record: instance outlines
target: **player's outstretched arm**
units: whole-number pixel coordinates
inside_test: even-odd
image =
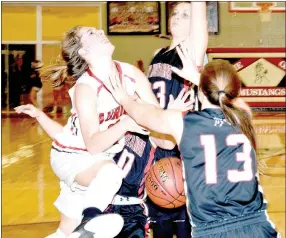
[[[142,104],[137,102],[129,96],[125,90],[122,86],[120,80],[115,77],[110,79],[110,84],[106,85],[117,101],[119,103],[123,106],[127,113],[129,115],[139,124],[157,132],[174,136],[177,143],[178,141],[178,135],[182,132],[183,128],[183,124],[182,115],[180,111],[170,110],[164,110],[160,108],[153,105],[147,104]],[[181,129],[177,130],[179,126]]]
[[[51,138],[54,138],[56,134],[62,132],[63,126],[57,122],[48,117],[45,113],[40,110],[33,105],[31,104],[25,104],[27,105],[23,105],[16,107],[15,106],[15,111],[20,114],[20,113],[24,113],[34,118],[36,118],[39,123],[46,132]]]
[[[158,101],[153,92],[151,86],[151,84],[146,76],[143,72],[136,67],[132,65],[130,65],[131,73],[132,76],[135,80],[136,88],[136,92],[142,101],[146,103],[154,105],[159,107],[159,105]]]

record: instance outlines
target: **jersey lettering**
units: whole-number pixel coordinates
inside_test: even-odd
[[[117,165],[122,169],[123,173],[123,177],[126,178],[126,177],[130,171],[135,159],[135,155],[127,151],[129,150],[125,149],[124,150],[121,155],[118,161]]]
[[[153,89],[158,89],[159,91],[156,96],[157,96],[157,97],[159,101],[160,107],[163,108],[165,107],[166,98],[165,94],[166,96],[166,83],[163,81],[156,81],[158,82],[154,82],[153,87]]]
[[[243,166],[243,170],[240,171],[236,170],[227,170],[227,177],[230,182],[235,183],[244,181],[248,181],[252,180],[253,176],[252,165],[251,151],[252,147],[247,137],[243,134],[233,134],[226,137],[226,142],[227,146],[235,146],[242,143],[243,148],[243,152],[236,152],[236,160],[239,162],[244,162]],[[205,174],[206,184],[217,184],[217,164],[216,139],[214,135],[201,135],[200,138],[201,144],[204,148],[205,162]]]

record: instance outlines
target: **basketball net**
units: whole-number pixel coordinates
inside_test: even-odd
[[[259,13],[260,15],[260,21],[263,22],[270,22],[271,20],[271,11],[270,7],[273,6],[273,3],[269,2],[256,2],[256,5],[260,7]]]

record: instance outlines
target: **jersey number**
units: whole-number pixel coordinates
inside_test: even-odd
[[[158,81],[153,84],[153,89],[158,89],[159,91],[156,96],[157,96],[157,97],[159,101],[160,107],[163,108],[165,107],[166,98],[165,94],[166,96],[166,85],[164,81]]]
[[[236,160],[239,162],[244,162],[243,168],[244,169],[240,171],[236,170],[227,170],[227,177],[229,181],[234,183],[244,181],[250,181],[253,177],[252,165],[251,150],[252,148],[249,141],[245,135],[241,134],[231,134],[226,138],[226,142],[227,146],[234,146],[238,144],[243,144],[243,152],[236,153]],[[205,158],[205,168],[206,184],[217,184],[217,158],[215,135],[201,135],[200,140],[201,144],[204,148]]]
[[[124,150],[121,155],[117,163],[118,166],[122,169],[123,173],[123,177],[125,178],[128,174],[130,171],[135,159],[135,155],[131,153],[129,153],[127,149],[124,149]]]

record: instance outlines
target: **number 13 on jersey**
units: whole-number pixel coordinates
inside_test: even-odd
[[[243,134],[232,134],[226,137],[226,146],[235,146],[242,143],[243,148],[243,152],[236,152],[236,162],[243,162],[243,170],[227,170],[227,179],[231,182],[235,183],[245,181],[249,181],[253,179],[252,162],[251,154],[252,148],[250,143],[247,137]],[[217,160],[216,143],[216,139],[214,135],[201,135],[200,138],[201,145],[204,147],[205,163],[205,176],[207,184],[217,184]],[[232,159],[231,157],[228,159]]]

